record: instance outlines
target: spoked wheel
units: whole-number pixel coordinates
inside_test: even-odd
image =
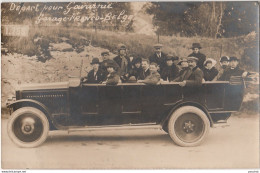
[[[168,129],[170,136],[175,143],[181,146],[196,146],[202,143],[209,131],[210,124],[208,119],[206,115],[203,111],[196,107],[190,106],[183,106],[175,111],[172,115],[169,121],[168,125]]]
[[[11,140],[17,145],[21,147],[34,147],[38,146],[43,143],[46,139],[48,135],[49,128],[49,124],[48,120],[44,114],[44,113],[37,109],[32,107],[24,107],[17,110],[12,114],[8,123],[8,134]]]

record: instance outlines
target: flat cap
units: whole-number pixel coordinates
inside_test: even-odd
[[[194,57],[190,56],[192,57],[188,57],[187,60],[190,61],[198,61],[198,58]]]
[[[188,61],[187,58],[181,58],[177,65],[181,65],[182,62],[187,62]]]
[[[227,61],[229,61],[229,57],[227,56],[223,56],[220,58],[220,62]]]
[[[236,57],[230,57],[229,61],[238,61],[240,60]]]
[[[162,48],[163,46],[164,45],[157,43],[159,44],[154,44],[154,48]]]
[[[105,51],[101,52],[102,57],[103,56],[106,55],[109,55],[109,51]]]
[[[125,45],[121,43],[119,44],[118,45],[118,50],[126,50],[126,45]]]

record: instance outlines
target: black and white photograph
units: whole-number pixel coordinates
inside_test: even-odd
[[[50,170],[54,169],[69,170],[91,170],[184,169],[234,169],[259,170],[259,2],[255,1],[129,1],[119,2],[101,1],[17,2],[1,2],[1,170]]]

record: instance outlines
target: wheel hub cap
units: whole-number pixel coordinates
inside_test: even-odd
[[[188,133],[192,133],[194,130],[195,125],[194,124],[192,121],[188,120],[189,121],[185,121],[183,125],[183,128],[184,132]]]
[[[27,118],[29,117],[25,118],[22,122],[22,124],[21,129],[24,134],[29,134],[33,133],[34,129],[35,120],[32,118]]]

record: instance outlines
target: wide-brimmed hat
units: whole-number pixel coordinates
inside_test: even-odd
[[[204,62],[204,67],[205,65],[206,67],[207,63],[212,63],[212,67],[215,66],[216,62],[217,61],[211,58],[207,58]]]
[[[196,48],[201,49],[202,48],[200,44],[201,43],[192,43],[192,48],[190,49],[195,49]]]
[[[121,43],[119,44],[118,45],[118,50],[126,50],[126,45],[125,45]]]
[[[136,58],[133,60],[133,64],[140,63],[142,62],[142,58],[138,58],[140,57]]]
[[[227,61],[229,61],[229,57],[227,56],[223,56],[220,58],[220,62]]]
[[[99,59],[97,58],[93,58],[91,63],[89,64],[100,64]]]
[[[188,57],[187,60],[190,61],[198,61],[198,58],[194,57],[190,56],[192,57]]]
[[[113,67],[114,69],[117,68],[116,62],[112,60],[108,60],[107,63],[106,67],[108,68],[109,67]]]
[[[164,46],[162,44],[158,43],[156,44],[154,44],[154,48],[162,48]]]
[[[109,55],[109,51],[103,51],[102,53],[101,51],[101,56],[108,55]]]
[[[181,65],[182,62],[187,62],[188,61],[187,58],[181,58],[177,65]]]
[[[171,60],[175,59],[173,58],[175,57],[171,54],[168,54],[166,57],[166,61]]]
[[[230,57],[229,61],[238,61],[240,60],[236,57]]]

